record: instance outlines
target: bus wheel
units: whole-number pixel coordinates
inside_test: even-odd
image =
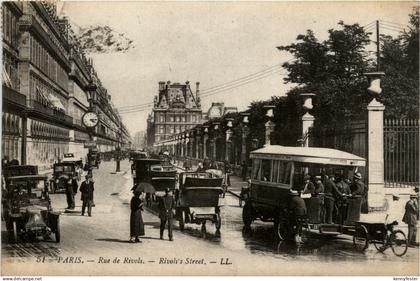
[[[253,220],[253,216],[252,215],[253,213],[251,204],[248,202],[246,202],[243,208],[242,217],[245,228],[247,228],[249,229]]]

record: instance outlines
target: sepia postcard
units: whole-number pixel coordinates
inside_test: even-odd
[[[392,276],[417,280],[419,273],[419,7],[418,1],[185,1],[2,1],[2,14],[1,233],[1,272],[2,276],[288,276]]]

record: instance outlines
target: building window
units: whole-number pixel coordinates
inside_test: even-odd
[[[194,122],[195,124],[196,120],[196,116],[194,115],[192,115],[192,122]]]
[[[174,122],[174,116],[170,116],[170,122]]]
[[[186,122],[186,116],[182,116],[182,122]]]

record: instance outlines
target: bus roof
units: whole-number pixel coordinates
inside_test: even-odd
[[[356,155],[335,149],[314,147],[297,147],[274,145],[268,145],[260,149],[255,150],[250,153],[250,158],[265,159],[274,159],[294,161],[298,162],[319,164],[332,165],[355,166],[365,166],[365,159]]]

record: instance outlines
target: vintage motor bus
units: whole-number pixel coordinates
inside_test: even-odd
[[[243,220],[245,227],[249,228],[253,220],[259,219],[265,222],[274,222],[276,236],[280,239],[285,239],[297,233],[290,233],[297,228],[289,221],[287,210],[290,189],[297,190],[300,194],[304,187],[304,178],[307,174],[311,176],[337,174],[344,178],[351,179],[356,171],[362,172],[359,167],[365,167],[365,159],[355,155],[335,149],[308,147],[292,147],[276,145],[269,145],[251,152],[252,168],[251,182],[248,196],[243,209]],[[347,208],[342,221],[328,224],[323,223],[321,205],[316,197],[304,199],[308,214],[308,219],[304,225],[307,229],[323,234],[334,234],[347,233],[351,235],[355,227],[355,223],[360,217],[361,198],[346,196]]]

